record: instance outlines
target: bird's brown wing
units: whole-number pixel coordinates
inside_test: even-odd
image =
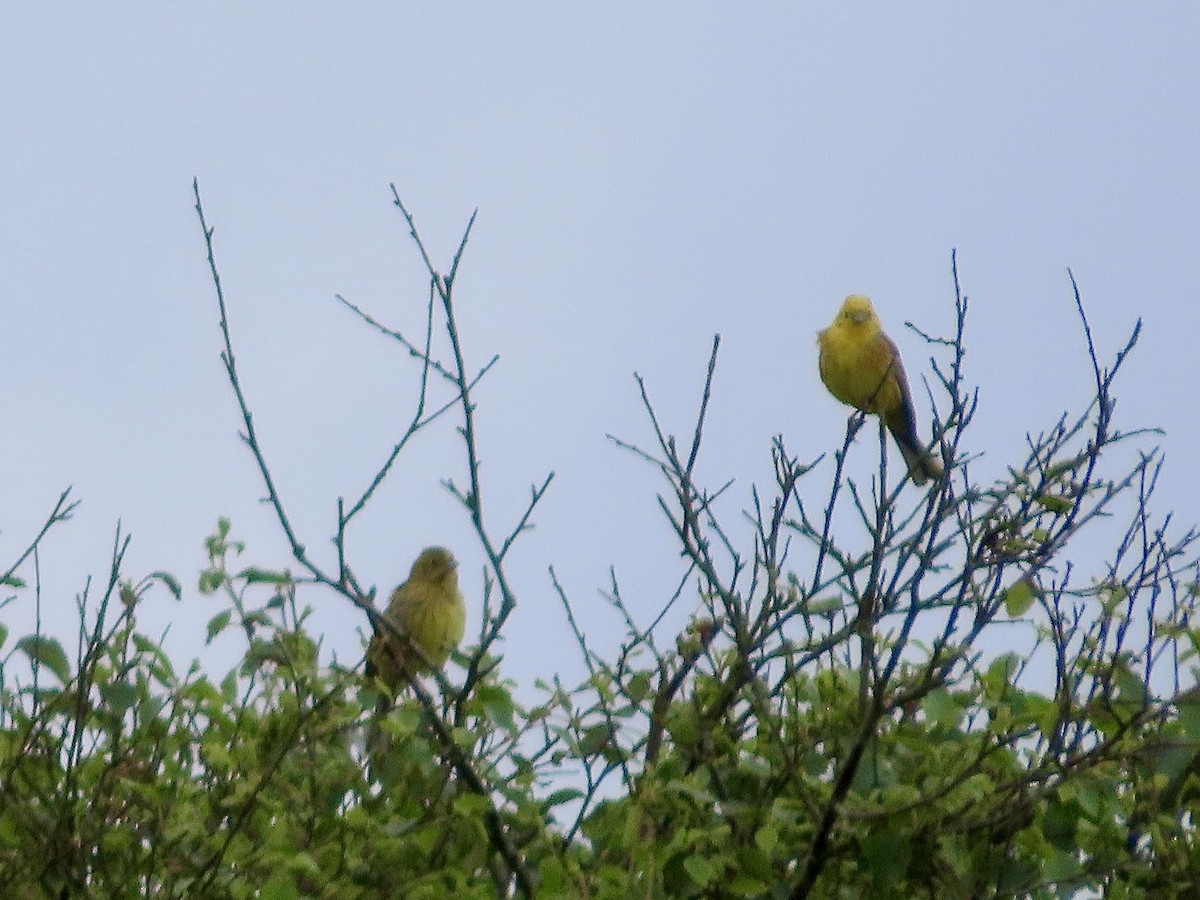
[[[944,474],[944,470],[937,460],[928,452],[917,434],[914,405],[906,375],[897,346],[884,334],[879,335],[893,359],[889,378],[894,384],[895,395],[886,410],[884,421],[902,453],[914,484],[922,485],[932,478],[941,478]]]
[[[879,346],[878,353],[889,361],[878,406],[884,414],[885,424],[902,448],[917,450],[921,449],[921,444],[917,436],[915,414],[909,385],[899,351],[892,339],[881,332],[878,337]]]
[[[368,647],[365,673],[368,678],[380,677],[394,692],[403,682],[403,672],[406,663],[404,647],[383,628],[376,627]],[[403,631],[403,610],[408,594],[408,581],[392,592],[384,614]]]

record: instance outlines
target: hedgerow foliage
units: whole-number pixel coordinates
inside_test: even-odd
[[[569,593],[551,576],[588,675],[580,684],[512,685],[496,644],[522,593],[505,564],[553,480],[544,479],[517,520],[499,528],[485,515],[473,390],[495,360],[473,369],[462,354],[453,289],[471,226],[444,274],[435,266],[398,194],[393,196],[430,274],[425,338],[415,342],[343,299],[348,309],[393,339],[418,367],[412,420],[359,498],[338,504],[335,570],[325,570],[306,551],[272,478],[237,370],[211,233],[195,191],[221,319],[222,359],[241,414],[245,439],[292,554],[295,573],[258,564],[224,519],[207,539],[198,590],[221,601],[208,632],[242,634],[245,652],[229,673],[169,658],[160,640],[139,630],[139,610],[185,593],[178,579],[162,571],[139,578],[124,571],[128,538],[118,531],[108,578],[79,598],[79,638],[71,654],[50,634],[0,635],[0,896],[21,897],[819,897],[1192,896],[1200,869],[1193,817],[1200,799],[1200,698],[1194,693],[1196,538],[1148,509],[1162,462],[1149,432],[1121,432],[1114,418],[1114,383],[1138,330],[1108,366],[1097,357],[1078,290],[1074,291],[1096,389],[1090,405],[1029,436],[1028,451],[995,483],[978,483],[967,447],[977,398],[963,371],[968,305],[955,277],[956,333],[934,337],[933,434],[949,475],[923,493],[888,470],[886,448],[869,483],[859,484],[842,469],[852,442],[872,447],[876,422],[855,416],[832,459],[797,461],[778,438],[769,449],[776,480],[751,492],[743,516],[723,521],[716,489],[695,480],[720,344],[715,340],[696,418],[677,439],[639,378],[650,440],[613,442],[662,474],[661,507],[685,563],[678,590],[648,617],[626,606],[615,578],[608,594],[628,633],[616,653],[600,653],[577,626]],[[324,659],[305,622],[315,603],[347,603],[376,628],[395,630],[351,572],[346,532],[414,435],[441,416],[457,417],[469,483],[448,484],[473,526],[487,571],[481,632],[438,675],[412,681],[392,708],[377,712],[381,686]],[[75,504],[66,492],[0,579],[10,603],[43,602],[27,574],[40,546],[67,523]],[[663,612],[684,604],[694,612],[679,633],[667,632]],[[373,725],[387,734],[387,753],[365,753],[363,735]],[[1136,446],[1136,462],[1120,468],[1117,444]],[[435,328],[449,337],[447,358],[432,353]]]

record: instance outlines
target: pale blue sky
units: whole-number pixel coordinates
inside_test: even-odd
[[[518,513],[531,483],[553,468],[557,480],[512,564],[522,603],[508,632],[506,672],[521,680],[579,668],[544,570],[554,563],[603,650],[619,633],[595,594],[615,565],[631,601],[651,615],[677,580],[680,564],[656,506],[654,473],[605,442],[604,433],[649,441],[631,372],[645,374],[668,426],[687,433],[713,332],[724,339],[702,471],[714,486],[733,476],[738,506],[769,476],[769,438],[782,431],[792,452],[811,458],[840,444],[846,415],[816,381],[814,339],[848,292],[870,294],[919,382],[929,354],[903,322],[946,333],[953,322],[950,249],[957,246],[963,283],[972,300],[968,368],[982,395],[970,448],[988,453],[976,472],[989,478],[1017,459],[1024,437],[1086,401],[1091,381],[1065,269],[1076,272],[1103,356],[1110,358],[1140,315],[1145,336],[1118,389],[1121,426],[1164,426],[1168,464],[1157,509],[1197,518],[1196,293],[1200,228],[1200,8],[1193,4],[913,5],[863,3],[804,8],[697,4],[492,8],[211,4],[56,10],[7,6],[0,18],[0,322],[7,371],[0,397],[0,560],[14,557],[67,483],[84,505],[42,552],[45,614],[70,636],[71,603],[87,572],[103,577],[116,519],[134,534],[129,574],[169,568],[189,585],[185,602],[146,608],[147,628],[172,622],[179,654],[200,653],[203,623],[218,607],[194,592],[203,536],[226,514],[257,564],[287,563],[249,457],[236,439],[237,413],[219,364],[215,305],[190,189],[198,175],[216,240],[243,376],[271,464],[305,542],[323,554],[338,495],[360,492],[407,418],[416,373],[408,359],[334,303],[339,292],[396,327],[419,329],[427,284],[387,187],[394,180],[437,259],[448,262],[472,208],[481,210],[457,290],[462,338],[477,363],[498,352],[503,359],[478,394],[487,507],[498,531]],[[445,423],[413,447],[352,537],[353,567],[367,583],[395,584],[423,545],[442,541],[458,550],[468,597],[478,597],[481,556],[439,478],[464,474],[455,436]],[[310,594],[327,648],[353,655],[360,616],[335,598]],[[2,614],[18,633],[29,595]],[[804,489],[813,498],[828,487],[828,464]],[[860,440],[855,465],[871,467],[873,443]]]

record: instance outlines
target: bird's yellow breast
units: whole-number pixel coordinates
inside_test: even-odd
[[[874,322],[856,323],[840,318],[834,324],[818,333],[819,368],[822,381],[837,399],[864,412],[885,412],[894,409],[903,402],[902,392],[894,373],[896,362],[895,348]]]
[[[423,584],[410,582],[403,589],[403,595],[396,598],[399,602],[396,616],[412,642],[419,647],[433,666],[440,667],[463,638],[465,627],[465,610],[462,598],[455,584]]]

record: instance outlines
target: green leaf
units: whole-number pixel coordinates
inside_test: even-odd
[[[1178,712],[1179,722],[1184,734],[1195,737],[1200,738],[1200,690],[1193,688],[1183,692],[1177,697],[1175,702]],[[0,644],[4,643],[2,637],[0,637]]]
[[[1050,465],[1044,471],[1044,478],[1048,481],[1056,479],[1063,475],[1076,469],[1086,461],[1086,455],[1082,455]]]
[[[1185,738],[1171,738],[1167,737],[1147,747],[1146,756],[1153,772],[1167,776],[1168,781],[1174,781],[1181,777],[1200,751],[1200,745],[1196,741]]]
[[[772,823],[767,823],[758,829],[754,837],[755,843],[758,847],[764,853],[769,855],[779,845],[779,835],[778,830]]]
[[[946,688],[938,688],[929,692],[920,703],[928,721],[932,724],[945,728],[953,729],[958,727],[962,714],[962,708],[951,693]]]
[[[306,877],[319,877],[321,873],[321,867],[309,853],[302,852],[296,853],[293,852],[290,856],[287,864],[288,870],[298,875]]]
[[[868,835],[862,846],[862,859],[865,866],[880,884],[890,885],[900,881],[907,872],[911,856],[911,845],[908,835],[892,829],[887,829]]]
[[[207,627],[207,636],[206,643],[209,643],[227,627],[232,617],[232,610],[227,609],[212,617],[209,621]]]
[[[760,898],[768,894],[768,885],[760,880],[740,873],[734,877],[725,888],[732,895],[736,896]]]
[[[1021,617],[1030,607],[1036,598],[1036,590],[1028,577],[1023,577],[1004,591],[1002,598],[1006,611],[1011,618]]]
[[[581,790],[574,788],[565,788],[554,791],[542,801],[542,805],[547,809],[582,798],[584,795]]]
[[[103,834],[100,841],[100,849],[105,854],[111,854],[117,857],[122,857],[130,851],[133,841],[133,835],[127,831],[116,829],[107,829]]]
[[[263,886],[259,895],[263,900],[297,900],[300,895],[293,879],[281,873],[277,875],[265,884]]]
[[[1011,856],[1005,858],[1001,866],[997,883],[1001,896],[1018,895],[1024,896],[1028,894],[1030,886],[1040,880],[1038,865],[1034,860]]]
[[[280,586],[286,586],[291,585],[293,580],[290,573],[263,569],[255,567],[248,567],[239,572],[237,577],[244,579],[249,584],[265,583]]]
[[[249,672],[265,663],[270,663],[278,665],[285,665],[289,662],[286,653],[277,640],[255,638],[250,643],[245,655],[244,662],[245,670]]]
[[[674,741],[685,749],[695,747],[699,739],[699,728],[695,711],[692,707],[676,707],[669,715],[667,721],[667,729]]]
[[[845,605],[843,599],[837,596],[809,600],[803,607],[806,613],[814,615],[820,615],[831,614],[840,611]]]
[[[586,729],[579,742],[579,751],[581,755],[590,756],[598,754],[608,745],[610,737],[608,726],[602,724],[597,724]]]
[[[538,886],[539,894],[546,896],[565,896],[564,892],[567,884],[567,880],[562,861],[552,856],[546,856],[538,863]]]
[[[210,568],[201,572],[198,581],[198,589],[201,594],[207,596],[216,592],[225,581],[225,573],[218,569]]]
[[[1080,785],[1074,796],[1084,812],[1094,822],[1104,820],[1107,811],[1116,800],[1117,795],[1115,784],[1103,779],[1098,781]]]
[[[515,730],[514,707],[511,695],[507,690],[496,685],[485,684],[480,686],[476,691],[476,697],[483,705],[491,721],[509,730]]]
[[[1131,670],[1125,658],[1119,658],[1113,667],[1112,676],[1114,684],[1118,691],[1117,699],[1125,705],[1132,704],[1137,707],[1143,706],[1149,702],[1150,698],[1143,678]]]
[[[24,581],[14,575],[10,575],[0,578],[0,586],[12,587],[20,589],[25,587],[26,585]]]
[[[229,704],[233,704],[237,695],[238,687],[237,673],[236,670],[232,670],[220,681],[221,693],[222,698]]]
[[[1065,514],[1071,511],[1074,506],[1074,502],[1069,498],[1058,495],[1041,494],[1034,498],[1037,503],[1047,510],[1056,514]]]
[[[1058,704],[1052,699],[1039,694],[1023,693],[1023,708],[1022,713],[1025,719],[1035,725],[1044,734],[1049,734],[1054,730],[1061,712]]]
[[[1087,871],[1080,863],[1078,849],[1073,846],[1059,848],[1044,864],[1040,874],[1042,882],[1067,882],[1078,879]],[[1085,896],[1080,893],[1075,896]],[[1111,894],[1107,896],[1116,896],[1116,894]]]
[[[164,585],[176,600],[180,600],[182,596],[181,584],[176,577],[169,573],[164,571],[155,571],[148,576],[149,579],[158,581]]]
[[[22,830],[7,815],[0,819],[0,847],[7,849],[16,849],[21,846],[22,836]]]
[[[135,633],[132,637],[133,644],[138,651],[153,658],[155,671],[168,679],[174,675],[174,670],[170,659],[162,647],[143,635]]]
[[[629,680],[626,690],[626,694],[634,703],[639,702],[645,698],[649,693],[651,689],[651,683],[649,675],[643,672],[638,672]]]
[[[1054,797],[1048,804],[1041,818],[1042,831],[1047,840],[1057,849],[1069,851],[1077,846],[1077,834],[1079,821],[1083,811],[1079,803],[1074,800],[1063,802]]]
[[[480,818],[487,813],[489,806],[487,798],[474,793],[465,793],[457,796],[452,802],[453,808],[457,814],[467,819],[473,819]]]
[[[998,699],[1009,694],[1011,690],[1011,683],[1020,665],[1020,657],[1014,653],[1007,653],[995,658],[981,678],[981,682],[986,696],[990,699]]]
[[[713,879],[716,873],[714,865],[701,855],[692,852],[683,861],[683,866],[695,885],[699,887],[707,886]]]
[[[57,640],[41,635],[29,635],[19,640],[16,645],[16,649],[26,654],[34,665],[39,665],[49,669],[64,685],[70,680],[70,669],[67,657],[61,645]]]
[[[114,681],[104,692],[104,702],[106,710],[116,716],[123,716],[126,711],[135,705],[139,697],[139,692],[135,686],[125,681]]]

